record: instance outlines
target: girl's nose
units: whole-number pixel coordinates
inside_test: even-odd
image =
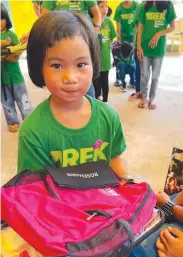
[[[77,77],[75,73],[70,71],[67,71],[66,73],[65,71],[62,77],[62,82],[65,84],[74,84],[78,82]]]

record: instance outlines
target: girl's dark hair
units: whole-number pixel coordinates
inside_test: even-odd
[[[110,17],[112,13],[112,9],[108,6],[108,10],[107,17]],[[103,2],[105,1],[103,0],[104,1],[100,0],[102,1],[97,1],[97,5],[98,5]]]
[[[30,77],[32,81],[36,86],[41,87],[45,87],[44,79],[42,74],[43,64],[47,48],[50,48],[55,45],[55,43],[61,40],[68,38],[72,38],[76,36],[81,36],[88,45],[90,50],[91,58],[93,66],[93,80],[98,76],[100,66],[99,57],[99,49],[97,37],[92,24],[88,19],[84,17],[79,14],[66,11],[51,11],[39,18],[34,24],[31,30],[29,37],[27,49],[27,53],[28,69]]]
[[[1,3],[1,19],[5,19],[6,21],[6,29],[8,29],[12,28],[12,24],[10,19],[9,16],[8,12],[4,5]]]
[[[109,17],[110,17],[112,13],[112,9],[108,6],[108,12],[106,16]],[[94,18],[92,13],[91,12],[89,8],[88,12],[89,16],[93,19]],[[98,1],[97,4],[98,5],[102,2],[104,1]]]
[[[161,1],[157,0],[156,2],[155,0],[156,7],[158,11],[159,12],[163,12],[165,9],[166,11],[169,6],[171,1]],[[154,1],[151,1],[147,0],[145,3],[145,8],[144,6],[145,11],[148,11],[152,6]]]

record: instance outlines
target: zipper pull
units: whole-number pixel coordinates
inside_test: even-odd
[[[96,212],[94,213],[87,218],[86,220],[89,221],[98,214]]]

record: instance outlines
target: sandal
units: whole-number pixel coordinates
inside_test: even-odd
[[[148,108],[152,110],[156,109],[157,108],[156,104],[154,104],[150,102],[148,104]]]
[[[133,93],[129,96],[128,100],[131,101],[135,99],[139,99],[141,97],[140,93]]]
[[[8,130],[13,133],[17,133],[19,130],[19,125],[17,124],[12,124],[8,126]]]
[[[146,99],[145,101],[141,101],[138,105],[138,107],[142,109],[145,108],[146,105],[148,101]]]

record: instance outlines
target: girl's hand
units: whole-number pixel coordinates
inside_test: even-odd
[[[97,27],[94,27],[94,28],[96,35],[100,34],[100,29],[97,25]]]
[[[170,227],[161,231],[160,236],[157,241],[156,244],[156,245],[158,252],[159,257],[182,257],[183,255],[183,232],[182,232],[176,228],[172,228]]]
[[[157,46],[158,41],[160,37],[159,33],[156,33],[153,37],[149,43],[149,47],[154,48]]]
[[[2,40],[2,44],[3,46],[7,46],[11,44],[11,40],[12,41],[10,37],[8,37],[4,40]]]
[[[21,38],[20,41],[22,44],[26,42],[27,40],[28,42],[29,33],[26,33],[28,34],[24,34]]]
[[[138,47],[137,52],[137,54],[139,61],[143,61],[143,51],[141,47]]]
[[[10,55],[5,59],[11,62],[17,62],[19,59],[19,55],[13,54]]]
[[[157,201],[157,206],[161,207],[162,206],[170,200],[168,199],[170,199],[168,195],[164,192],[159,191],[159,192],[156,193]]]

